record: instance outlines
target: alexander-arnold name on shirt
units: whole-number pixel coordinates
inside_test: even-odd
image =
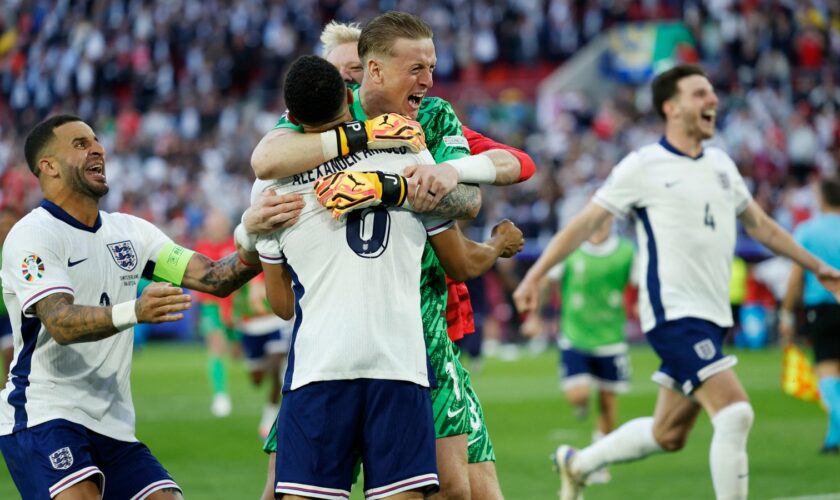
[[[347,169],[360,161],[382,153],[401,154],[409,154],[408,147],[397,147],[399,148],[381,149],[365,150],[345,156],[336,158],[324,163],[313,169],[303,173],[293,175],[292,185],[301,185],[311,183],[324,176],[333,174]]]

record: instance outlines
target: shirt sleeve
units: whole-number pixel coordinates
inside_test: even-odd
[[[426,135],[426,143],[428,149],[432,154],[437,164],[450,160],[470,156],[469,144],[464,136],[461,122],[448,102],[438,98],[428,98],[430,103],[426,109],[421,109],[418,119]]]
[[[463,133],[468,142],[471,155],[480,154],[487,151],[497,149],[508,151],[516,157],[520,165],[520,174],[517,182],[522,182],[532,177],[536,170],[536,166],[532,158],[525,152],[513,147],[498,142],[478,132],[471,130],[465,124],[462,128]]]
[[[280,240],[280,232],[276,232],[258,236],[256,247],[261,262],[268,264],[282,264],[287,261],[283,252]]]
[[[450,228],[454,225],[454,221],[424,214],[418,214],[418,215],[426,230],[428,236],[430,237],[440,233]]]
[[[31,226],[19,226],[8,235],[3,248],[3,286],[15,294],[21,306],[24,316],[30,318],[35,317],[35,305],[45,297],[57,293],[75,294],[67,269],[67,261],[64,245],[50,234]]]
[[[736,215],[740,215],[747,207],[752,200],[752,196],[743,178],[738,170],[736,165],[733,162],[731,166],[732,170],[733,192],[735,199]]]
[[[615,166],[603,185],[596,192],[593,198],[594,202],[621,218],[625,218],[629,212],[639,202],[641,191],[638,180],[640,178],[638,154],[634,152],[625,157],[619,164]]]

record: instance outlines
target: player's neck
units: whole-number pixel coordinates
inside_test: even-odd
[[[96,223],[99,212],[98,201],[86,196],[81,196],[76,193],[65,191],[48,195],[44,195],[46,199],[59,207],[75,219],[86,226],[93,227]]]
[[[675,127],[666,127],[665,138],[669,144],[683,154],[692,158],[696,158],[701,154],[703,149],[701,141],[696,138],[690,137],[682,130]]]
[[[365,86],[364,84],[360,87],[359,94],[360,104],[367,117],[375,117],[389,112],[377,104],[386,102],[380,95],[380,91],[372,86]]]

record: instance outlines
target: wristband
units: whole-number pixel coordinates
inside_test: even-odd
[[[248,233],[243,224],[241,223],[236,226],[234,233],[234,238],[237,244],[245,250],[249,252],[256,252],[256,247],[257,235],[250,233]]]
[[[332,129],[334,130],[329,130],[320,134],[322,151],[323,157],[326,162],[339,156],[340,146],[340,137],[338,129]]]
[[[496,168],[493,162],[487,155],[481,154],[447,161],[449,165],[453,166],[458,173],[459,183],[492,184],[496,179]]]
[[[132,327],[138,323],[135,307],[136,299],[129,301],[120,303],[112,306],[112,311],[111,313],[113,325],[119,332]]]
[[[398,207],[402,206],[407,199],[407,180],[402,175],[381,172],[377,171],[379,181],[382,187],[381,196],[381,202],[387,205]]]
[[[365,150],[368,148],[368,136],[365,123],[361,121],[356,120],[343,123],[338,126],[336,130],[339,135],[339,141],[342,156]]]

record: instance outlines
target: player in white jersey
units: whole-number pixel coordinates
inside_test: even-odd
[[[747,437],[754,417],[747,395],[734,372],[735,357],[722,355],[721,348],[726,328],[733,324],[727,295],[735,243],[735,220],[737,216],[750,235],[778,254],[786,256],[815,273],[834,294],[840,292],[840,274],[803,249],[753,201],[733,161],[721,150],[701,144],[713,136],[718,98],[701,68],[684,64],[658,75],[651,84],[655,111],[665,119],[665,133],[660,142],[631,153],[619,163],[593,199],[552,241],[513,294],[520,313],[532,312],[537,304],[539,280],[550,268],[577,248],[611,212],[620,217],[635,214],[640,256],[640,317],[648,340],[663,362],[653,378],[661,385],[653,417],[634,419],[582,451],[563,445],[554,453],[562,478],[561,499],[579,498],[587,475],[607,464],[635,460],[660,451],[681,450],[701,410],[707,411],[715,428],[710,451],[710,465],[716,498],[739,499],[748,497]]]
[[[406,167],[432,161],[428,152],[399,148],[368,152],[325,163],[315,169],[277,181],[258,181],[251,196],[256,197],[265,189],[304,195],[305,206],[295,226],[258,239],[257,247],[265,270],[269,302],[280,317],[296,317],[278,424],[275,492],[285,498],[348,498],[355,461],[364,461],[366,498],[420,498],[437,487],[434,433],[426,355],[420,312],[420,259],[428,236],[447,270],[460,278],[477,275],[488,269],[499,256],[511,256],[522,247],[521,233],[505,221],[487,245],[465,241],[451,222],[397,208],[405,199],[406,180],[399,175]],[[289,114],[309,132],[323,131],[349,119],[348,95],[339,72],[324,59],[305,55],[292,64],[283,87]],[[326,181],[316,183],[322,176],[346,170],[368,171],[379,169],[383,192],[394,192],[393,206],[381,205],[349,214],[345,221],[336,220],[318,203],[313,188],[317,185],[329,190],[337,187]],[[352,183],[352,176],[340,177]]]
[[[255,254],[230,255],[216,262],[179,246],[148,222],[127,214],[99,212],[98,202],[108,191],[105,164],[105,152],[91,128],[75,115],[56,115],[37,125],[26,139],[25,152],[30,169],[38,177],[45,201],[13,226],[3,247],[2,290],[12,318],[15,353],[8,382],[0,395],[0,449],[22,498],[121,499],[125,498],[182,499],[180,489],[146,446],[135,438],[135,418],[129,379],[132,356],[133,326],[138,323],[158,323],[179,320],[191,301],[178,285],[226,296],[259,272]],[[165,282],[149,285],[137,299],[137,286],[141,276]]]

